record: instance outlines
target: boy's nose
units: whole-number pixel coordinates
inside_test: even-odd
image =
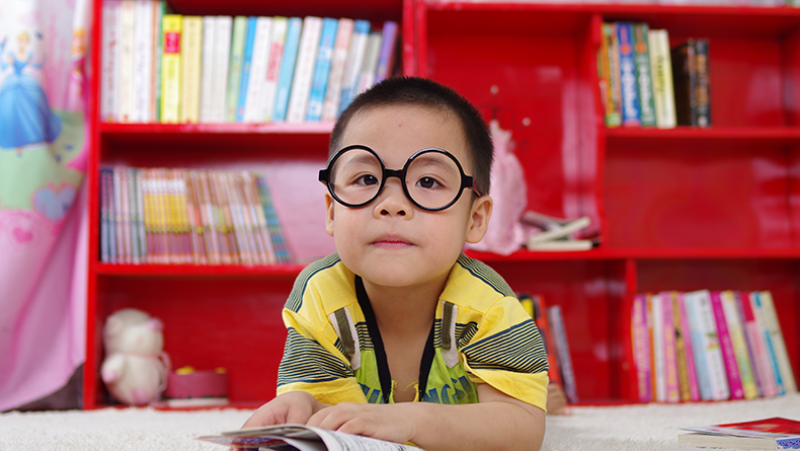
[[[410,202],[407,198],[402,188],[402,181],[398,179],[392,178],[387,180],[381,193],[378,198],[375,209],[375,213],[380,216],[401,216],[405,217],[413,212],[413,208]]]

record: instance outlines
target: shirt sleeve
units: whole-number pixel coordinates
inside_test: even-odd
[[[546,411],[548,376],[548,364],[545,350],[538,328],[516,298],[507,296],[496,301],[485,314],[474,335],[461,349],[461,363],[475,382],[488,384],[510,396],[538,407]]]
[[[321,301],[320,290],[315,288],[313,283],[296,284],[283,312],[283,318],[287,331],[284,353],[279,367],[277,394],[300,390],[312,394],[318,401],[328,404],[337,404],[341,402],[366,402],[366,398],[356,379],[348,358],[345,356],[337,335],[326,315]]]

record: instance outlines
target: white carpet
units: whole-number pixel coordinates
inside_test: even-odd
[[[233,409],[180,412],[166,412],[149,409],[104,409],[95,411],[23,413],[15,412],[0,414],[0,450],[192,450],[227,451],[224,447],[194,440],[194,437],[238,428],[249,416],[251,411]],[[681,449],[676,441],[680,426],[704,425],[749,420],[775,416],[782,416],[800,420],[800,395],[795,395],[766,400],[672,405],[657,404],[615,407],[572,407],[572,416],[548,416],[543,451],[618,450],[660,451]]]

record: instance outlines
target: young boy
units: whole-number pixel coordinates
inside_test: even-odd
[[[493,149],[490,134],[478,111],[464,98],[437,83],[419,78],[389,78],[357,97],[339,118],[331,136],[329,166],[319,174],[326,186],[326,230],[334,239],[337,252],[308,266],[298,278],[282,314],[289,333],[279,371],[277,397],[257,410],[244,426],[251,427],[281,423],[299,423],[398,442],[411,442],[426,450],[539,450],[543,438],[548,379],[546,355],[538,331],[508,285],[491,268],[462,254],[464,242],[477,242],[485,235],[492,209],[489,185]]]

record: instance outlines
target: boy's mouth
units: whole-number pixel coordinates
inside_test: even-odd
[[[378,238],[372,242],[373,245],[381,247],[392,248],[398,248],[410,246],[413,244],[405,239],[399,236],[395,235],[385,235]]]

